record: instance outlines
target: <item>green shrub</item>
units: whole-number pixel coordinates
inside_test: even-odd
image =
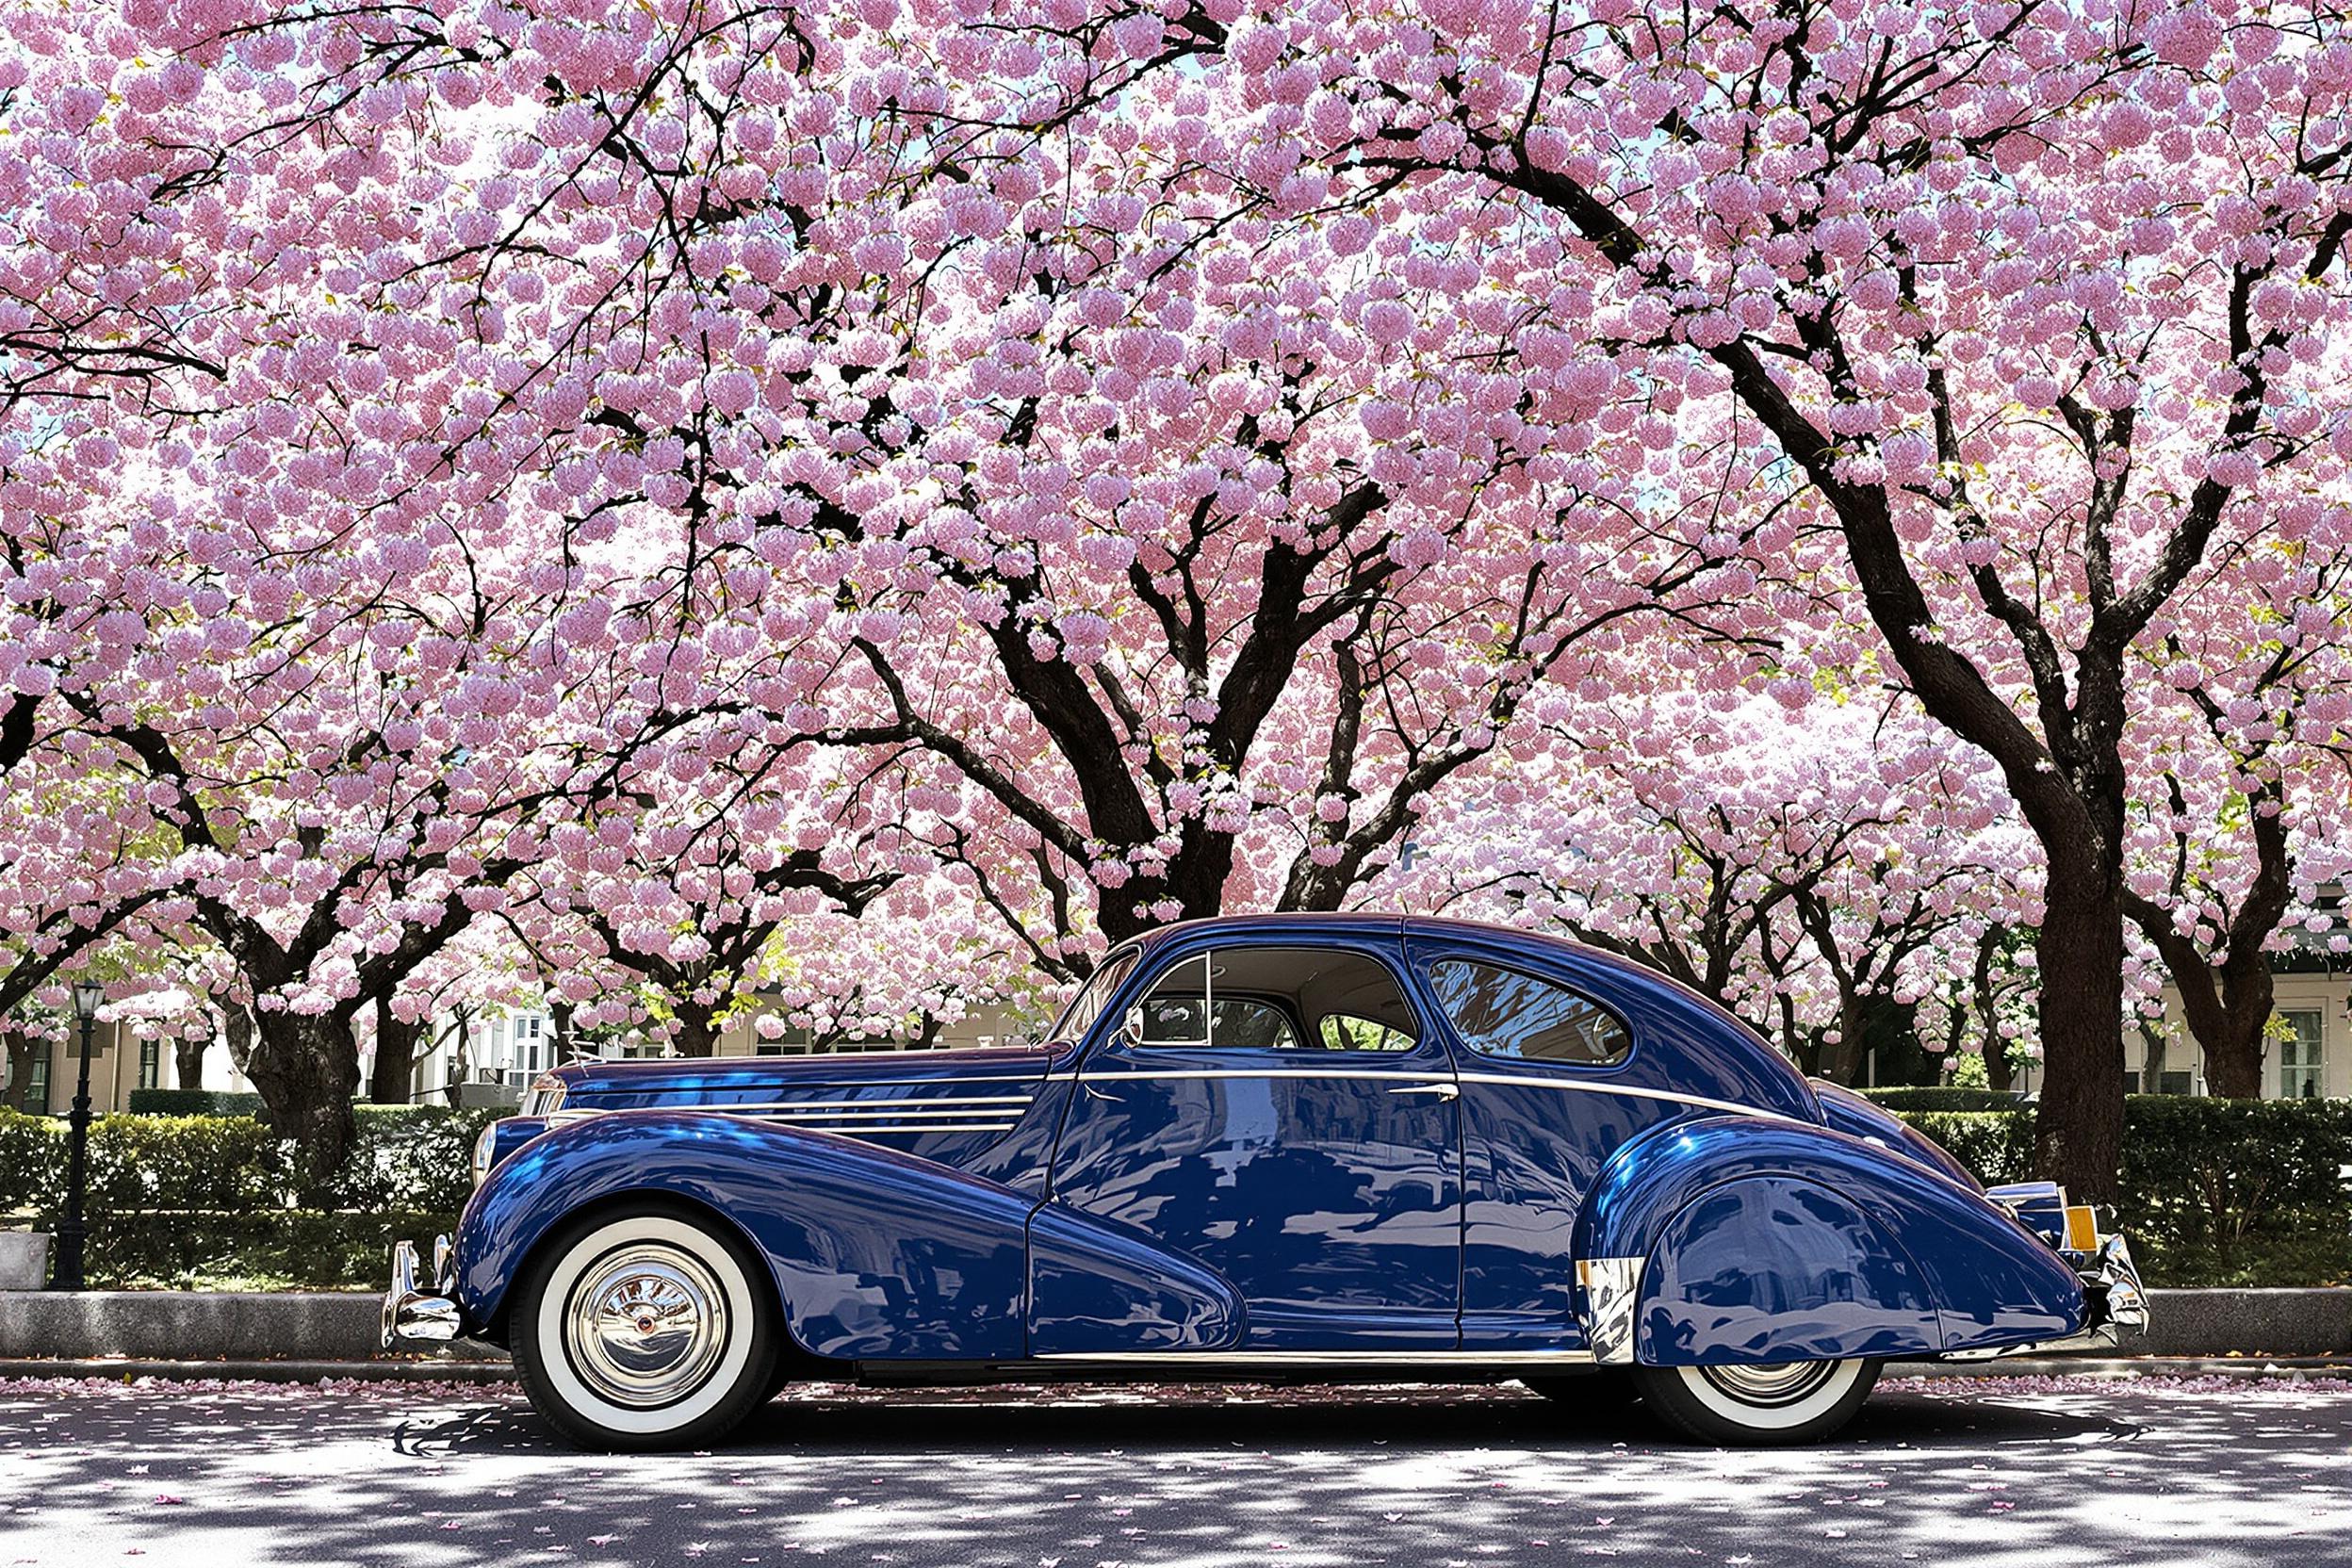
[[[214,1090],[155,1087],[132,1089],[128,1096],[128,1111],[136,1115],[150,1114],[186,1116],[237,1116],[259,1118],[262,1113],[261,1097],[256,1093]]]
[[[133,1213],[162,1209],[243,1210],[286,1206],[287,1161],[286,1152],[262,1123],[247,1117],[120,1115],[101,1118],[92,1123],[89,1155],[89,1210],[93,1213]]]
[[[1858,1091],[1888,1111],[1930,1112],[2013,1111],[2022,1107],[2018,1095],[1976,1087],[1936,1086],[1893,1086]]]
[[[2352,1161],[2352,1101],[2236,1101],[2151,1094],[2127,1098],[2122,1197],[2115,1223],[2128,1235],[2148,1283],[2168,1286],[2329,1284],[2352,1281],[2352,1200],[2339,1179],[2339,1167]],[[2021,1110],[1968,1112],[1898,1112],[1903,1119],[1936,1140],[1988,1184],[2031,1178],[2033,1113]]]
[[[462,1207],[471,1189],[470,1152],[479,1132],[496,1119],[513,1114],[512,1109],[362,1105],[355,1108],[356,1130],[352,1149],[324,1195],[335,1207],[359,1210],[412,1209],[453,1212]]]
[[[2002,1111],[1950,1110],[1898,1111],[1894,1113],[1903,1121],[1934,1139],[1987,1186],[2028,1180],[2032,1173],[2034,1144],[2032,1112],[2011,1108]]]
[[[61,1199],[64,1172],[63,1121],[44,1115],[26,1114],[0,1106],[0,1213],[53,1209]]]
[[[233,1279],[254,1288],[287,1286],[328,1288],[353,1286],[383,1288],[388,1282],[388,1255],[395,1239],[419,1240],[454,1230],[455,1212],[400,1211],[364,1213],[279,1209],[239,1213],[173,1211],[104,1215],[93,1218],[89,1244],[90,1282],[105,1288],[185,1287]]]

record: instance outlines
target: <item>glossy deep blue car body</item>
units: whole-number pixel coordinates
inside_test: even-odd
[[[1716,1005],[1634,964],[1554,939],[1457,923],[1393,917],[1282,916],[1191,922],[1114,949],[1050,1043],[1027,1049],[569,1065],[541,1083],[527,1114],[493,1130],[442,1281],[466,1333],[504,1340],[516,1287],[584,1215],[654,1200],[722,1230],[760,1261],[798,1364],[904,1377],[1274,1367],[1343,1376],[1422,1365],[1505,1377],[1559,1365],[1700,1366],[1974,1353],[2072,1340],[2135,1307],[2137,1293],[2093,1270],[2088,1239],[2020,1221],[2065,1209],[2042,1188],[1987,1195],[1940,1150],[1856,1096],[1807,1081]]]

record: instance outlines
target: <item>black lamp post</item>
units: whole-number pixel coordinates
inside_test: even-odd
[[[59,1290],[85,1289],[84,1272],[86,1156],[90,1110],[90,1061],[96,1012],[106,997],[103,984],[87,980],[73,987],[74,1004],[80,1030],[80,1049],[77,1088],[69,1115],[69,1159],[66,1201],[57,1236],[57,1247],[50,1288]]]

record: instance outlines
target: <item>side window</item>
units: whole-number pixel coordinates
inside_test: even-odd
[[[1462,959],[1446,959],[1430,967],[1430,983],[1457,1033],[1470,1049],[1485,1055],[1601,1066],[1622,1062],[1630,1052],[1630,1039],[1623,1024],[1600,1004],[1565,987],[1492,964]]]
[[[1408,1051],[1416,1043],[1412,1034],[1378,1021],[1342,1013],[1326,1013],[1318,1022],[1322,1049],[1343,1051]]]
[[[1217,950],[1181,960],[1158,979],[1141,1004],[1140,1046],[1255,1050],[1407,1051],[1418,1041],[1418,1025],[1392,972],[1370,956],[1339,950],[1288,947],[1241,947]]]
[[[1136,954],[1128,952],[1112,956],[1094,973],[1072,1000],[1048,1037],[1052,1039],[1078,1039],[1089,1030],[1111,996],[1123,982],[1136,962]]]

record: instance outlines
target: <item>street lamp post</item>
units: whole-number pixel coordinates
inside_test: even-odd
[[[86,1158],[90,1109],[90,1084],[91,1053],[96,1013],[106,995],[103,984],[89,980],[73,987],[74,1004],[81,1034],[77,1089],[69,1114],[69,1154],[66,1202],[57,1235],[57,1248],[51,1287],[57,1290],[85,1289],[84,1272]]]

